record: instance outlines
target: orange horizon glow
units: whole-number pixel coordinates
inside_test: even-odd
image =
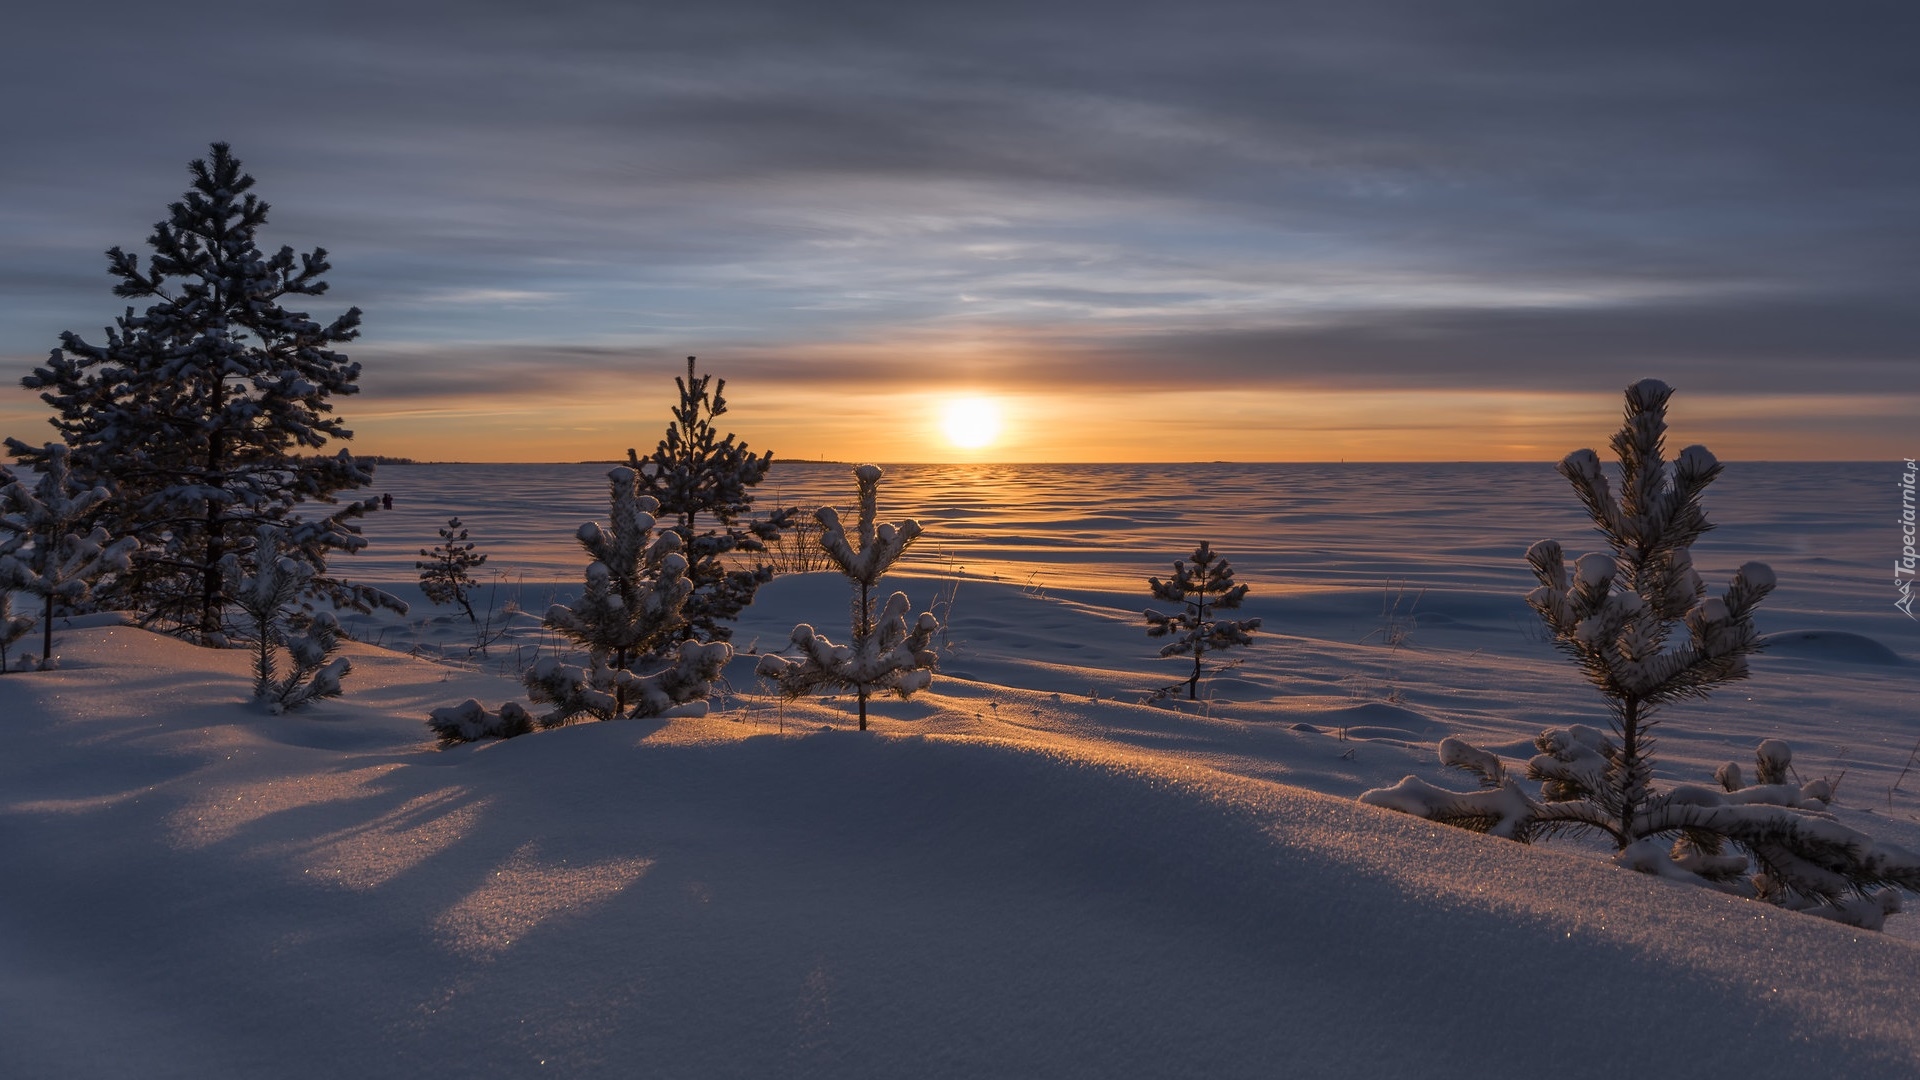
[[[721,423],[757,452],[773,449],[776,460],[1007,463],[1164,462],[1168,461],[1331,462],[1552,461],[1579,447],[1601,448],[1619,422],[1618,394],[1461,391],[1268,391],[993,395],[1000,426],[992,441],[973,447],[957,445],[946,430],[946,410],[956,398],[983,398],[981,390],[861,393],[791,389],[759,393],[729,386],[730,410]],[[449,403],[405,410],[356,409],[354,450],[427,460],[494,461],[583,461],[622,458],[629,446],[645,454],[666,430],[665,397],[654,417],[635,416],[626,403],[595,409],[571,402],[565,430],[552,428],[538,409],[510,412],[495,402]],[[1912,402],[1882,398],[1837,398],[1811,417],[1808,400],[1784,395],[1721,396],[1677,395],[1669,415],[1673,448],[1702,442],[1724,460],[1880,460],[1908,456],[1888,438],[1884,446],[1845,430],[1863,416],[1914,416]]]
[[[757,453],[772,449],[776,460],[991,463],[1176,462],[1180,461],[1325,462],[1555,461],[1577,447],[1603,448],[1621,413],[1619,393],[1453,389],[1373,390],[1234,388],[1215,391],[1017,389],[981,381],[908,390],[740,378],[727,384],[728,411],[718,422]],[[389,403],[372,391],[335,401],[355,435],[350,450],[426,461],[559,462],[624,459],[628,447],[647,453],[666,431],[672,379],[662,376],[649,394],[585,399],[558,391],[513,396],[451,395]],[[1889,433],[1920,412],[1920,400],[1907,396],[1688,393],[1682,387],[1669,411],[1671,447],[1702,443],[1724,460],[1890,460],[1912,456],[1914,444]],[[46,408],[27,392],[14,390],[0,400],[0,432],[34,444],[53,437]],[[958,402],[976,402],[971,437],[988,436],[972,447],[955,438],[953,410]]]

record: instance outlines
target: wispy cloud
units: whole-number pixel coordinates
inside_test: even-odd
[[[0,355],[38,361],[62,329],[91,330],[117,313],[99,252],[138,245],[210,138],[231,139],[275,207],[269,242],[332,250],[334,291],[311,309],[365,308],[367,391],[355,404],[539,400],[695,351],[769,384],[903,391],[916,380],[1163,391],[1196,377],[1250,390],[1407,388],[1607,391],[1648,372],[1711,393],[1907,394],[1900,368],[1920,354],[1917,143],[1906,136],[1920,97],[1908,47],[1920,15],[1899,6],[1751,4],[1733,14],[1647,3],[1380,2],[1361,5],[1104,3],[935,5],[723,3],[667,12],[602,3],[339,5],[299,13],[220,1],[179,14],[128,2],[24,12],[0,47],[0,86],[16,104],[0,134],[10,210],[0,214]],[[171,66],[216,22],[228,46],[219,65]],[[85,46],[89,78],[71,79],[70,55]]]

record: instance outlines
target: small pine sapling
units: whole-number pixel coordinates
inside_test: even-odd
[[[1171,580],[1148,579],[1153,597],[1183,607],[1168,615],[1152,609],[1144,610],[1150,637],[1172,636],[1174,640],[1161,648],[1160,657],[1192,655],[1194,664],[1187,682],[1190,700],[1197,700],[1197,684],[1203,672],[1203,656],[1208,652],[1252,643],[1251,634],[1261,626],[1260,618],[1234,621],[1217,618],[1217,611],[1239,609],[1250,587],[1234,582],[1232,568],[1225,558],[1213,552],[1208,541],[1201,541],[1193,554],[1191,563],[1175,559]]]
[[[629,448],[629,466],[640,475],[640,492],[655,499],[662,525],[679,536],[692,590],[685,603],[685,623],[656,648],[655,655],[670,655],[678,642],[695,640],[730,641],[732,622],[774,572],[765,562],[768,542],[776,541],[796,511],[780,508],[761,521],[747,518],[753,504],[752,488],[765,479],[772,462],[771,451],[755,456],[731,431],[721,437],[712,422],[728,411],[724,396],[725,380],[695,373],[695,357],[687,357],[687,376],[675,379],[679,397],[667,430],[652,453],[643,458]],[[735,552],[761,557],[762,563],[745,567],[728,565]]]
[[[293,611],[310,584],[314,570],[309,563],[284,553],[284,543],[274,526],[259,527],[249,574],[237,555],[230,555],[224,565],[227,597],[246,619],[246,632],[252,639],[255,696],[277,715],[312,701],[340,695],[343,677],[352,670],[349,658],[333,655],[339,647],[341,630],[331,611],[321,611],[304,620],[304,628],[293,628]],[[286,651],[291,668],[283,675],[279,671],[278,651]]]
[[[468,531],[457,516],[449,519],[447,525],[437,530],[441,543],[432,548],[419,550],[423,560],[415,563],[422,589],[428,601],[437,605],[458,604],[474,624],[478,622],[470,601],[470,594],[478,586],[470,571],[487,562],[488,554],[475,552],[477,545],[468,538]]]
[[[861,465],[854,471],[859,486],[860,514],[855,538],[850,538],[836,508],[822,506],[815,514],[823,529],[819,544],[836,566],[854,585],[852,637],[848,645],[836,645],[805,623],[794,627],[790,645],[801,654],[796,658],[767,653],[758,663],[756,673],[773,681],[789,699],[824,690],[853,690],[858,698],[859,730],[867,730],[868,702],[875,691],[888,691],[904,699],[929,685],[938,663],[932,640],[940,626],[933,614],[923,612],[909,625],[911,605],[905,592],[893,592],[876,617],[872,593],[885,573],[922,533],[917,521],[877,525],[877,486],[883,471],[875,465]]]
[[[1579,725],[1542,732],[1524,774],[1542,784],[1538,798],[1526,793],[1497,756],[1451,737],[1439,744],[1440,761],[1476,775],[1482,791],[1450,792],[1413,777],[1360,796],[1365,803],[1523,842],[1561,832],[1599,833],[1614,845],[1617,865],[1775,903],[1869,929],[1899,908],[1897,888],[1920,893],[1920,857],[1840,825],[1824,812],[1833,792],[1825,780],[1797,786],[1786,781],[1790,750],[1776,739],[1763,743],[1756,759],[1761,784],[1745,788],[1736,765],[1719,771],[1720,790],[1690,784],[1655,790],[1651,736],[1661,708],[1679,700],[1705,698],[1716,686],[1748,677],[1747,657],[1760,648],[1752,613],[1775,584],[1769,567],[1751,562],[1741,566],[1722,595],[1710,596],[1692,564],[1690,546],[1711,527],[1701,507],[1702,493],[1723,467],[1703,446],[1689,446],[1671,464],[1662,458],[1668,386],[1645,379],[1627,389],[1624,424],[1610,443],[1619,460],[1621,491],[1616,499],[1595,453],[1583,449],[1566,456],[1557,469],[1573,486],[1610,550],[1581,557],[1569,572],[1559,544],[1548,539],[1530,547],[1526,558],[1540,584],[1526,597],[1556,641],[1603,696],[1610,714],[1610,733]]]
[[[545,625],[589,652],[586,667],[544,656],[522,676],[527,697],[550,708],[536,716],[514,700],[493,711],[471,700],[432,711],[426,722],[445,746],[489,738],[512,738],[586,717],[608,722],[617,717],[706,717],[708,693],[734,654],[727,642],[671,642],[685,625],[684,604],[694,585],[687,579],[687,561],[680,551],[680,534],[665,529],[655,537],[655,499],[639,493],[639,474],[622,466],[609,472],[609,524],[590,522],[579,528],[578,541],[591,558],[584,590],[571,606],[557,603],[547,610]],[[673,661],[651,675],[634,674],[633,663],[666,650]]]
[[[33,489],[16,479],[0,491],[0,533],[11,534],[0,557],[0,590],[21,590],[42,599],[43,644],[40,666],[44,671],[58,665],[52,650],[52,635],[56,602],[72,605],[88,597],[94,583],[107,574],[127,572],[138,541],[131,537],[111,538],[102,525],[81,534],[84,520],[110,497],[106,488],[82,486],[71,472],[68,447],[50,442],[41,451],[41,473]]]
[[[537,721],[548,728],[584,713],[599,719],[633,716],[685,715],[702,706],[711,681],[732,655],[725,643],[681,642],[669,670],[642,677],[630,670],[636,661],[663,653],[686,624],[684,606],[693,588],[679,534],[667,529],[655,534],[657,501],[639,491],[637,471],[621,466],[610,471],[610,524],[585,523],[576,536],[591,558],[582,595],[571,605],[553,605],[543,623],[588,651],[590,661],[584,669],[546,657],[527,672],[524,680],[534,701],[555,706]]]

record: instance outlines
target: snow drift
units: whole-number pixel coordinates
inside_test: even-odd
[[[1679,1070],[1716,1077],[1802,1069],[1885,1075],[1920,1068],[1910,944],[1619,870],[1579,855],[1526,849],[1208,766],[1205,757],[972,718],[978,684],[934,685],[919,722],[880,721],[880,732],[818,731],[818,712],[789,715],[784,736],[763,715],[586,724],[505,742],[438,750],[421,720],[430,704],[496,693],[500,681],[357,645],[346,695],[306,716],[266,716],[249,704],[245,655],[202,650],[120,625],[67,631],[63,670],[0,678],[5,737],[0,814],[0,1007],[11,1018],[0,1073],[52,1077],[451,1075],[858,1076],[1482,1075],[1499,1061],[1581,1077]],[[1116,725],[1139,713],[1176,728],[1203,721],[1141,706],[1106,704]],[[1632,1002],[1628,1037],[1599,1003]]]

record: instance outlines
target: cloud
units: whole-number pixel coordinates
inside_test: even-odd
[[[790,385],[890,386],[907,377],[1164,388],[1190,375],[1269,386],[1607,386],[1652,370],[1701,388],[1879,392],[1920,349],[1908,298],[1920,289],[1919,143],[1907,137],[1920,97],[1908,50],[1920,13],[1898,5],[1742,5],[1737,14],[1656,3],[1384,2],[1339,6],[1252,2],[1045,4],[718,3],[674,10],[610,3],[333,4],[306,9],[221,2],[167,10],[129,3],[33,6],[0,45],[0,87],[15,105],[0,131],[0,174],[13,210],[0,223],[0,354],[42,356],[62,329],[92,329],[118,311],[98,255],[110,243],[136,248],[210,138],[230,139],[275,207],[267,241],[332,251],[334,290],[312,309],[365,308],[368,389],[411,403],[567,387],[697,351]]]

